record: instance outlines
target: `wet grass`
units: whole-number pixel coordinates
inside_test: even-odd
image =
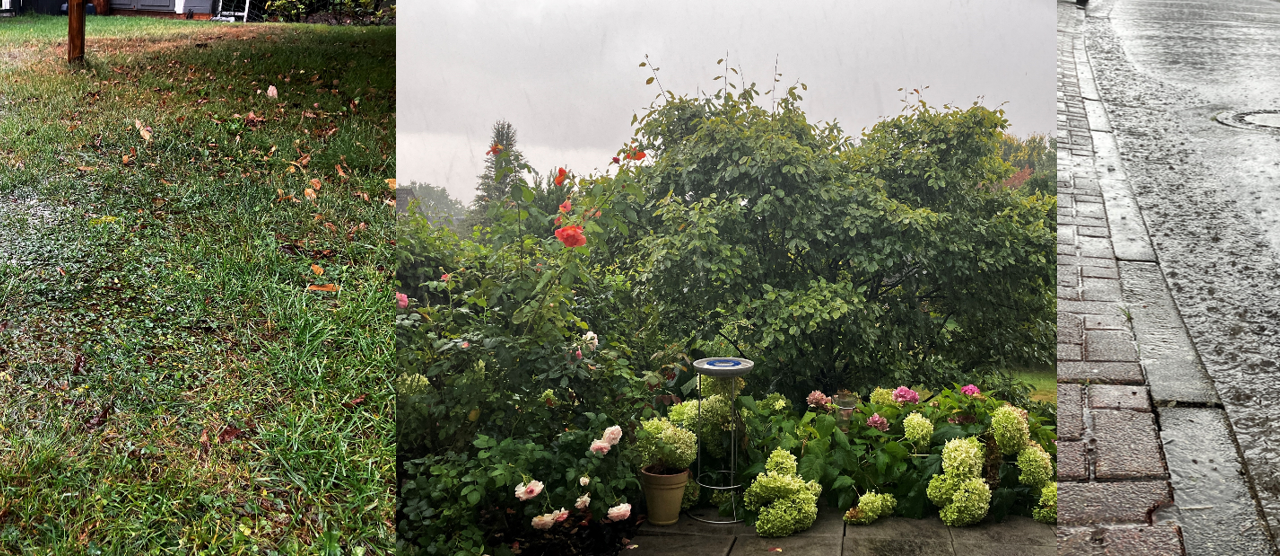
[[[64,64],[65,17],[19,17],[0,20],[0,90],[0,254],[0,553],[59,554],[386,554],[394,544],[391,364],[393,219],[387,182],[395,170],[394,28],[333,28],[299,25],[230,25],[137,18],[89,17],[87,63],[77,69]],[[341,288],[334,292],[308,290],[326,284]],[[267,98],[268,85],[279,88],[279,99]]]
[[[1032,395],[1032,398],[1039,401],[1044,401],[1056,404],[1056,395],[1057,391],[1056,380],[1056,371],[1052,369],[1047,370],[1020,370],[1013,373],[1015,377],[1031,384],[1035,387],[1035,391]]]

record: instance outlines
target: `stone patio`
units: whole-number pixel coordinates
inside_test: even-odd
[[[660,527],[644,524],[631,544],[636,548],[622,552],[627,556],[659,555],[672,556],[735,556],[782,553],[797,556],[923,556],[945,555],[964,556],[1047,556],[1057,554],[1055,529],[1025,517],[1011,516],[1001,523],[985,521],[973,527],[954,528],[944,525],[936,515],[920,520],[894,517],[882,519],[868,526],[853,526],[843,524],[841,511],[821,506],[818,521],[807,531],[785,538],[762,538],[757,536],[754,529],[744,524],[722,525],[703,524],[684,514],[675,525]],[[693,510],[713,519],[714,509]]]

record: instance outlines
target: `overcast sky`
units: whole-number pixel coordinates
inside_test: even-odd
[[[762,92],[769,89],[776,59],[785,86],[798,80],[809,85],[801,105],[812,122],[835,120],[854,137],[880,119],[901,113],[903,94],[897,90],[929,87],[923,98],[932,104],[950,103],[965,107],[977,100],[992,108],[1003,105],[1014,135],[1052,134],[1055,127],[1055,3],[1045,0],[944,0],[714,1],[654,0],[624,2],[597,0],[414,0],[398,5],[397,62],[398,122],[397,179],[442,186],[465,203],[473,198],[494,122],[502,118],[515,125],[519,150],[542,172],[562,166],[584,173],[606,168],[611,156],[632,137],[631,115],[643,113],[659,92],[657,84],[645,86],[651,70],[637,66],[648,53],[663,87],[681,96],[720,88],[718,59],[725,58]]]

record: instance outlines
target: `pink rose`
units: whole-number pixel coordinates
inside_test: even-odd
[[[904,386],[900,386],[893,392],[892,397],[893,401],[897,403],[910,403],[914,404],[919,402],[919,394],[916,392]]]
[[[617,444],[622,436],[622,431],[620,427],[616,425],[610,427],[605,430],[602,439],[611,446],[613,446]]]
[[[537,529],[546,530],[550,528],[554,525],[555,521],[553,514],[544,514],[534,517],[532,520],[532,526]]]
[[[867,425],[883,432],[887,431],[889,427],[888,421],[876,413],[867,420]]]
[[[441,280],[447,282],[451,279],[451,275],[447,273],[441,276]]]
[[[611,445],[607,441],[600,439],[602,440],[594,440],[589,449],[593,452],[595,452],[601,455],[605,455],[610,451]]]
[[[580,478],[579,482],[581,486],[586,487],[590,482],[590,478],[586,476],[584,476]]]
[[[403,293],[397,292],[396,295],[396,301],[397,305],[400,309],[404,309],[408,307],[409,301],[407,295]]]
[[[621,521],[629,518],[631,508],[631,504],[621,504],[619,505],[608,509],[607,514],[607,518],[611,521]]]
[[[974,397],[979,396],[980,392],[979,388],[972,384],[970,384],[960,389],[962,394]]]
[[[576,358],[580,360],[583,357],[582,352],[580,349],[576,351]]]
[[[568,513],[566,509],[562,508],[557,511],[553,512],[550,514],[552,518],[555,522],[562,522],[568,517]]]
[[[540,481],[533,480],[528,483],[522,483],[515,488],[515,496],[522,501],[526,501],[538,495],[543,490],[544,486]]]
[[[575,508],[585,511],[590,503],[590,495],[591,494],[587,493],[578,498],[575,504]]]

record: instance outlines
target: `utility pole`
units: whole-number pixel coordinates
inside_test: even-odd
[[[68,34],[68,60],[69,64],[83,63],[85,46],[85,0],[68,0],[69,29]]]

